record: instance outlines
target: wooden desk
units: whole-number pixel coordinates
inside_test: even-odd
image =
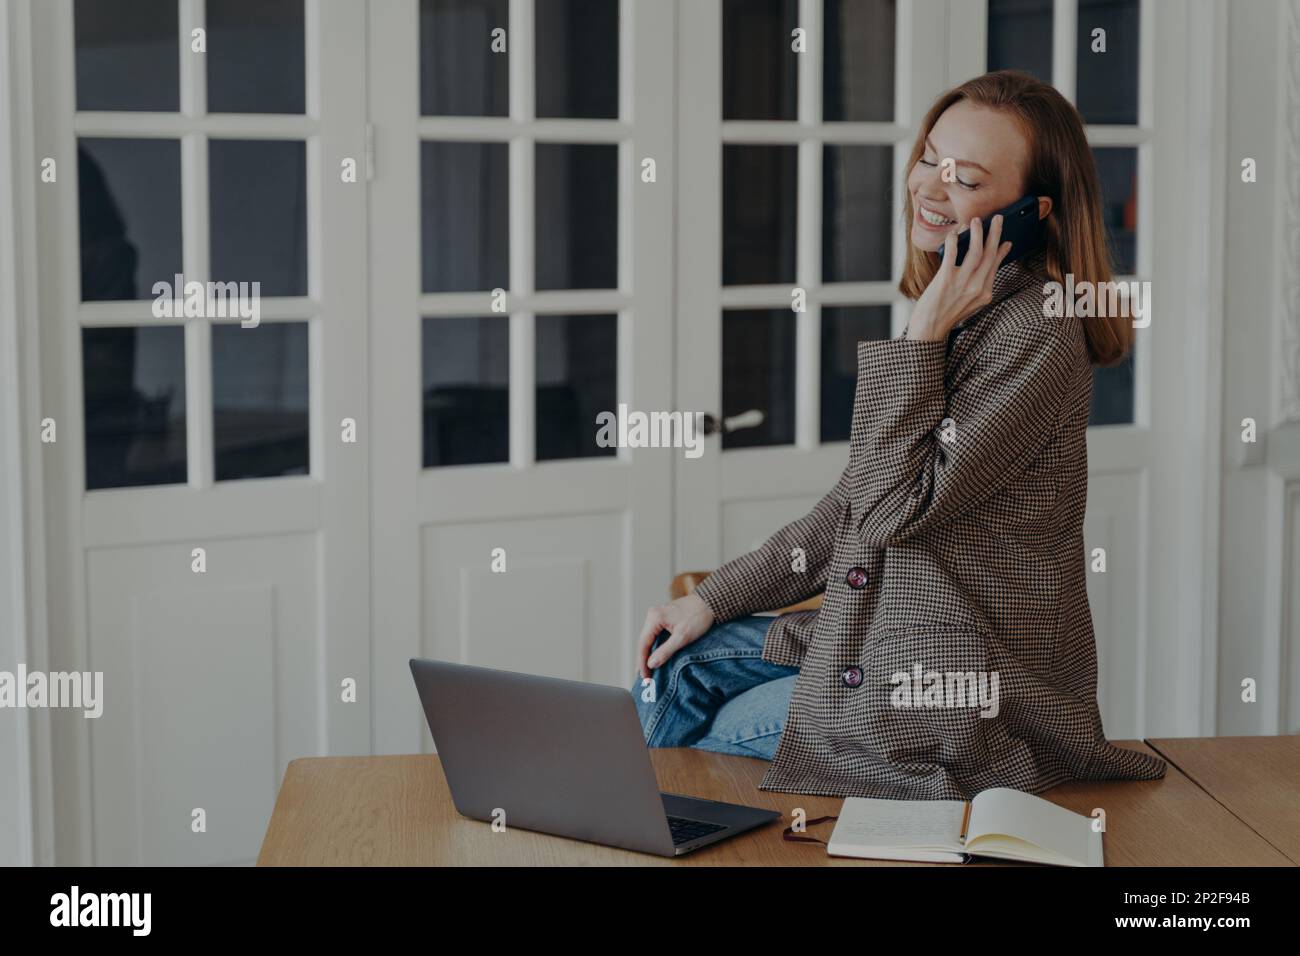
[[[1300,865],[1300,735],[1200,738],[1166,738],[1149,740],[1148,744],[1183,774],[1205,790],[1234,815],[1296,864]]]
[[[764,761],[687,749],[650,750],[661,789],[780,810],[786,819],[677,859],[662,858],[515,829],[494,833],[488,824],[461,817],[455,811],[436,755],[302,758],[289,764],[258,860],[259,865],[683,865],[863,866],[900,864],[828,857],[821,846],[782,841],[780,834],[794,808],[803,807],[809,819],[838,812],[840,799],[758,791],[757,787],[767,765]],[[1162,781],[1067,783],[1042,796],[1083,815],[1100,806],[1107,813],[1106,865],[1290,865],[1290,860],[1172,765]],[[832,824],[816,826],[813,833],[825,840]],[[1122,746],[1150,750],[1142,743],[1126,742]]]

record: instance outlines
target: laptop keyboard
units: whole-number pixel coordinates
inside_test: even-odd
[[[674,845],[678,846],[724,829],[724,825],[716,824],[669,815],[667,816]]]

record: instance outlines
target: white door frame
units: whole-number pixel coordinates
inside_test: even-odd
[[[36,181],[31,151],[23,147],[32,142],[32,62],[29,0],[0,0],[0,58],[9,68],[0,72],[0,378],[4,416],[0,424],[0,542],[0,632],[9,636],[0,649],[0,669],[11,670],[21,661],[33,670],[45,670],[48,659],[45,622],[45,540],[41,445],[37,439],[40,403],[39,329],[34,272],[35,224],[33,191],[22,186]],[[54,860],[48,713],[23,709],[6,719],[13,731],[0,736],[0,764],[5,770],[0,788],[0,806],[16,810],[0,845],[0,865],[48,865]]]

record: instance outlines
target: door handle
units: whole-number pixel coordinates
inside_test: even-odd
[[[751,409],[736,415],[724,418],[719,422],[718,417],[705,412],[703,426],[703,434],[707,436],[723,431],[728,432],[757,427],[763,424],[765,420],[765,413],[758,409]]]

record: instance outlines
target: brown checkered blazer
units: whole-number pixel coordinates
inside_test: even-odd
[[[782,735],[761,789],[789,792],[919,799],[967,799],[990,787],[1011,787],[1035,794],[1070,779],[1154,779],[1166,772],[1163,760],[1108,743],[1096,704],[1096,647],[1085,583],[1083,524],[1087,489],[1086,430],[1091,403],[1092,377],[1081,320],[1043,317],[1044,256],[1040,254],[999,268],[992,303],[957,326],[945,342],[894,339],[860,342],[848,465],[835,485],[807,515],[777,531],[759,549],[725,563],[695,589],[720,622],[804,599],[826,588],[821,609],[783,615],[772,622],[762,653],[766,661],[800,668]],[[998,713],[984,718],[976,707],[902,707],[891,705],[895,674],[913,675],[919,665],[921,687],[934,684],[928,673],[998,673]],[[795,548],[805,551],[807,571],[792,571]]]

